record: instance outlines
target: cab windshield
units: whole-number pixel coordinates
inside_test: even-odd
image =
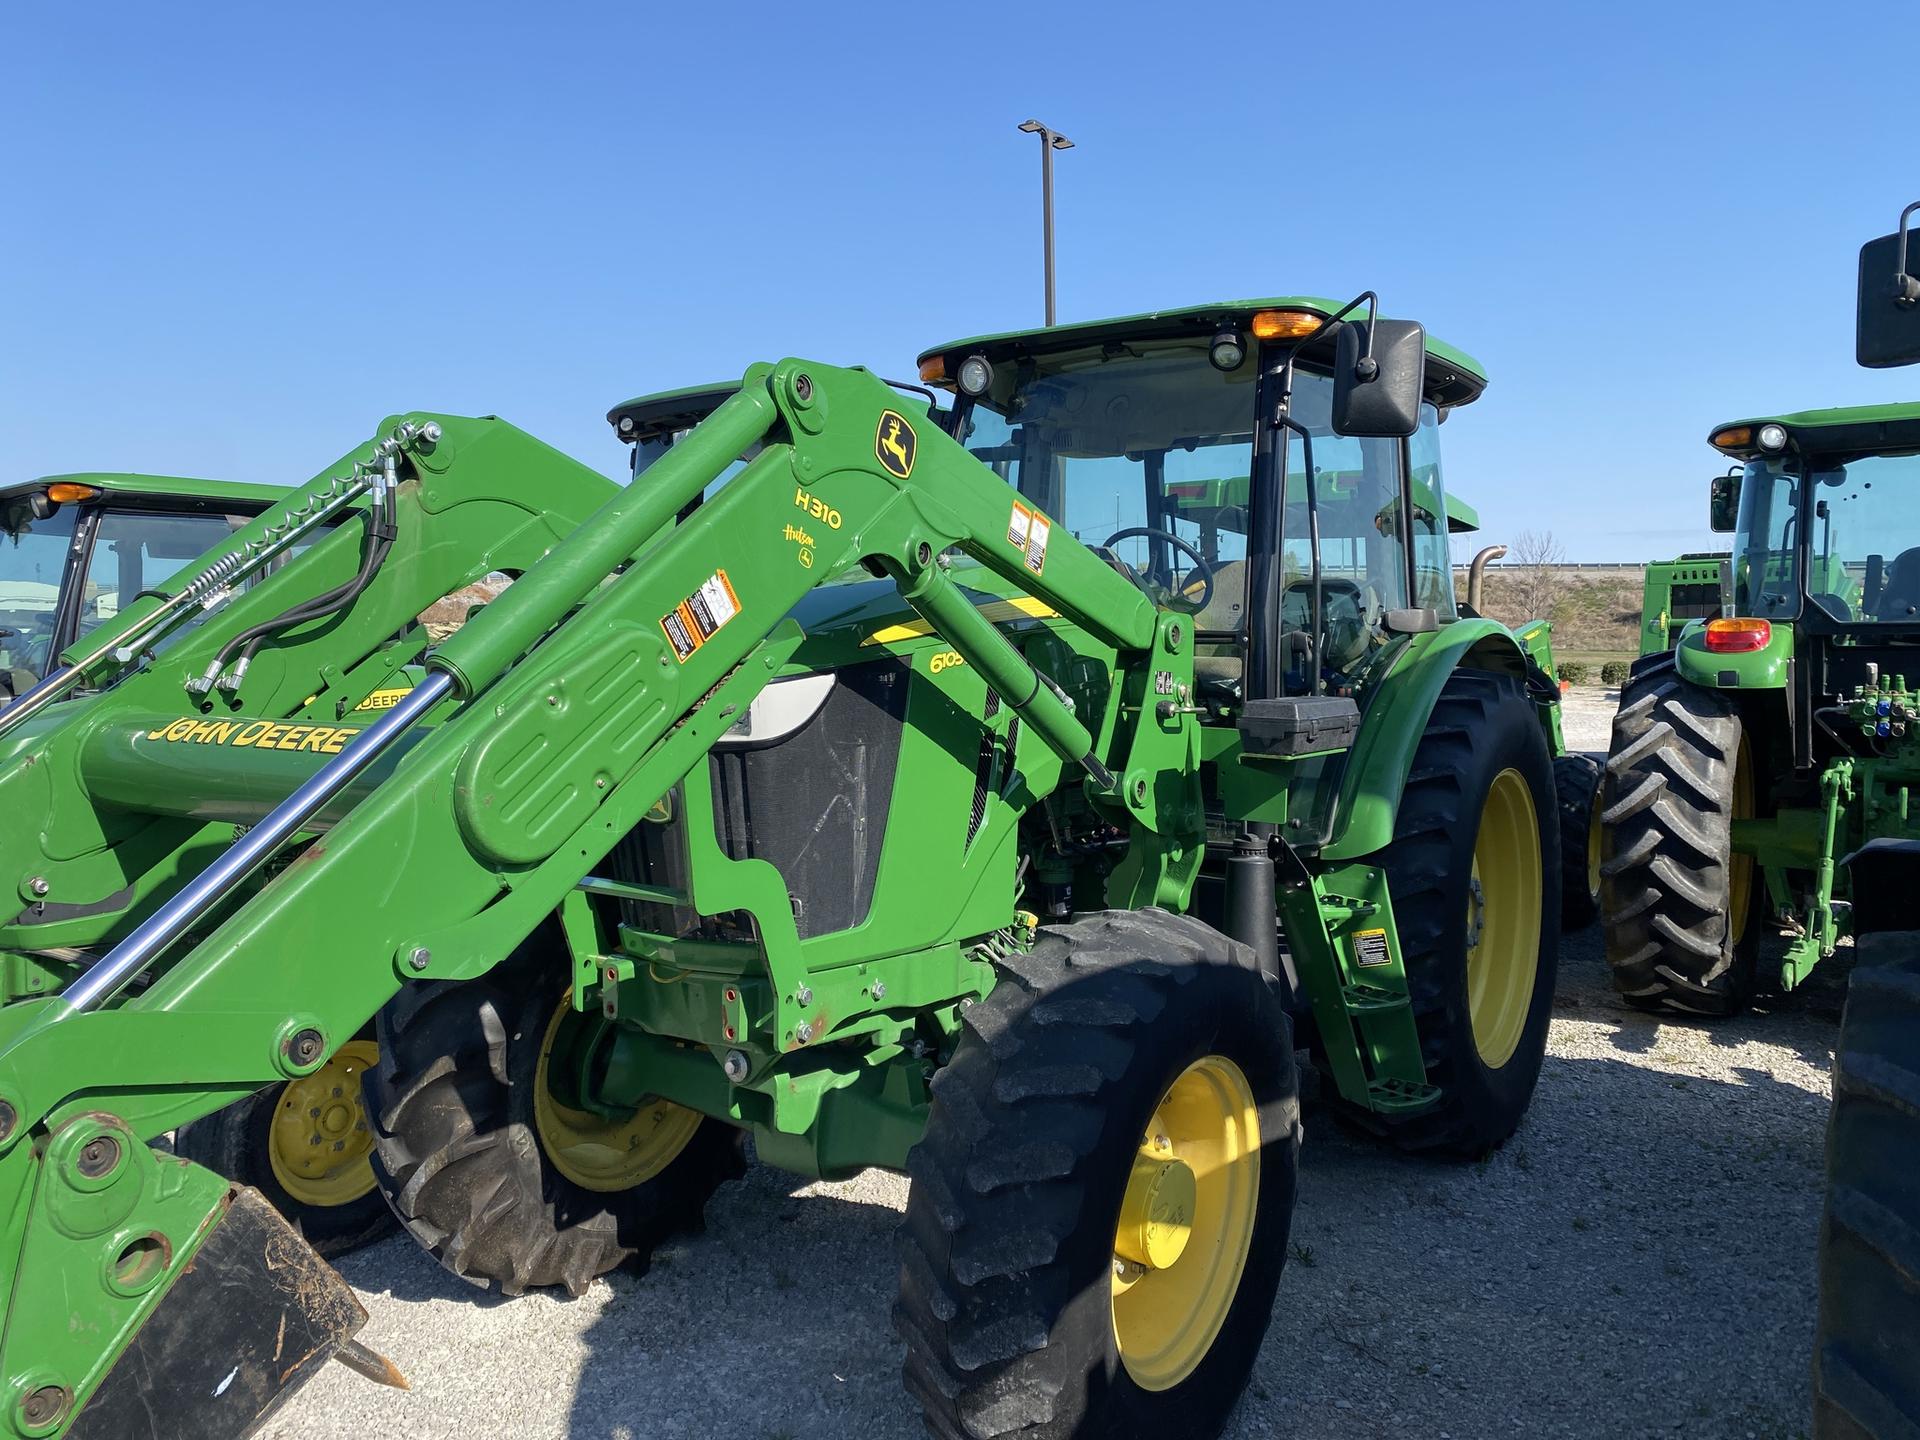
[[[0,701],[31,686],[45,670],[56,621],[61,582],[73,536],[74,512],[66,508],[43,520],[33,519],[23,506],[5,513],[5,527],[0,532]]]
[[[1790,618],[1799,613],[1800,596],[1832,619],[1844,624],[1913,624],[1920,615],[1920,453],[1839,457],[1814,455],[1801,462],[1791,459],[1755,460],[1743,472],[1734,577],[1737,614],[1764,618]],[[1803,555],[1807,569],[1803,583],[1800,570]]]
[[[1248,594],[1249,498],[1259,365],[1250,360],[1225,373],[1210,365],[1203,339],[1148,344],[1110,344],[1037,356],[998,367],[987,394],[960,407],[956,438],[1059,526],[1090,546],[1104,546],[1157,600],[1197,612],[1202,674],[1218,671],[1237,681]],[[1401,535],[1402,441],[1335,436],[1331,426],[1332,381],[1304,368],[1295,374],[1291,417],[1311,432],[1313,481],[1322,561],[1324,660],[1335,675],[1357,672],[1380,642],[1379,619],[1385,610],[1416,603],[1454,614],[1434,411],[1423,406],[1421,432],[1411,445],[1417,480],[1407,528],[1414,536],[1416,565],[1409,567]],[[1311,556],[1306,445],[1289,436],[1282,548],[1283,628],[1297,632],[1311,625]],[[1409,568],[1415,570],[1418,598],[1409,599]]]

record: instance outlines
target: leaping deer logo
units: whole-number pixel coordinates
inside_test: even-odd
[[[917,446],[915,433],[903,417],[889,410],[884,412],[880,418],[876,433],[875,453],[882,466],[890,473],[903,480],[909,478],[913,467]]]

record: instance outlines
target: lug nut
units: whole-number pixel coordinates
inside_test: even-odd
[[[409,954],[408,961],[410,968],[417,972],[426,970],[431,960],[431,951],[425,947],[416,947]]]
[[[31,893],[37,898],[46,896],[50,890],[50,883],[43,877],[35,877],[31,879],[28,886]]]
[[[802,984],[796,989],[795,996],[796,1003],[803,1007],[810,1006],[813,1000],[813,993],[808,985]]]
[[[886,987],[883,981],[876,980],[871,987],[871,994],[873,999],[877,1001],[883,999],[886,993]]]
[[[747,1077],[750,1067],[748,1059],[742,1051],[733,1050],[728,1052],[723,1061],[723,1071],[727,1079],[736,1084],[741,1082]]]
[[[804,1045],[810,1042],[813,1037],[814,1027],[810,1022],[803,1022],[795,1029],[795,1038],[798,1043]]]

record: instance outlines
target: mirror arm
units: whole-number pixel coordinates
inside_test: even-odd
[[[1896,258],[1896,268],[1893,285],[1895,303],[1907,307],[1920,303],[1920,279],[1909,273],[1907,265],[1909,226],[1909,220],[1916,212],[1920,212],[1920,200],[1910,204],[1902,211],[1899,219]]]

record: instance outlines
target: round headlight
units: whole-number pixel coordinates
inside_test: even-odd
[[[1788,437],[1785,428],[1778,424],[1767,424],[1760,427],[1757,436],[1757,443],[1761,449],[1771,452],[1779,452],[1785,449]]]
[[[957,371],[956,380],[961,391],[971,397],[977,397],[987,392],[992,382],[993,373],[991,365],[983,356],[974,355],[964,360]]]
[[[1236,331],[1223,331],[1216,335],[1210,343],[1209,359],[1214,368],[1224,372],[1230,372],[1238,368],[1244,361],[1246,352],[1244,342]]]

